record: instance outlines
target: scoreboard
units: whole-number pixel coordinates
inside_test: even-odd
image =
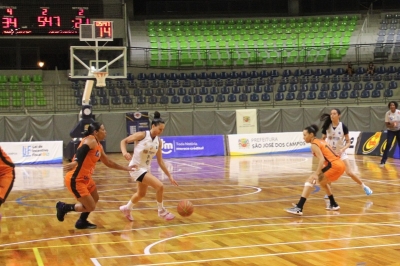
[[[91,6],[51,5],[0,5],[1,23],[1,35],[79,35],[79,28],[81,24],[90,24],[92,20],[91,15],[95,15],[98,19],[100,17],[96,7]]]

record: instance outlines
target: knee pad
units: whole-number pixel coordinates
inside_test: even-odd
[[[306,186],[311,187],[312,187],[315,185],[307,181],[306,183],[305,181],[305,186],[308,187]]]

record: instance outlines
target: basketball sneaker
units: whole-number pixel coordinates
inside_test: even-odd
[[[158,210],[158,216],[168,221],[169,220],[171,220],[175,218],[175,217],[172,213],[168,212],[164,207],[162,210]]]
[[[93,224],[86,220],[85,221],[80,219],[78,219],[75,225],[75,228],[78,229],[95,229],[98,227],[94,224]]]
[[[64,216],[65,216],[67,212],[64,211],[64,209],[65,203],[60,201],[56,203],[57,217],[57,218],[60,222],[64,221]]]
[[[382,161],[379,165],[379,167],[384,167],[385,165],[384,161],[383,163]]]
[[[119,208],[120,210],[125,216],[129,221],[133,221],[134,220],[131,214],[131,210],[128,209],[126,205],[121,206]]]
[[[301,216],[303,215],[302,211],[303,210],[298,207],[296,206],[298,205],[294,205],[294,207],[285,209],[286,212],[297,215]]]
[[[340,209],[340,206],[338,205],[334,206],[329,203],[331,202],[327,202],[326,208],[325,209],[329,211],[336,211]]]
[[[369,196],[369,195],[373,194],[373,192],[368,186],[364,186],[363,188],[367,196]]]

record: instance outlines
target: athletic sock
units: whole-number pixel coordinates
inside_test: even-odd
[[[65,212],[75,211],[75,204],[64,204],[63,209],[64,213]]]
[[[307,199],[303,197],[302,196],[296,206],[302,210],[305,203]]]
[[[328,196],[328,197],[330,201],[330,205],[334,207],[338,206],[339,205],[335,202],[334,197],[335,196],[332,195]]]
[[[87,221],[88,215],[89,217],[90,212],[82,212],[80,216],[80,220],[85,221]]]
[[[127,204],[126,203],[127,209],[131,210],[134,204],[133,204],[131,200],[129,200]]]
[[[159,211],[163,210],[163,202],[159,203],[158,201],[157,203],[158,209]]]

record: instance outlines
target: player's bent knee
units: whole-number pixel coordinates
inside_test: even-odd
[[[315,185],[307,181],[306,183],[305,181],[305,187],[312,187]]]
[[[146,196],[146,192],[141,192],[136,195],[140,198],[142,198]]]

